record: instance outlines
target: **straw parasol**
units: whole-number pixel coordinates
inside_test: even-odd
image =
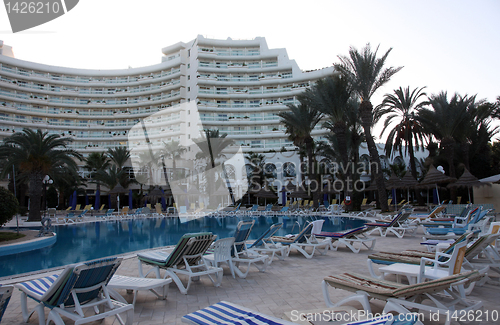
[[[412,188],[416,187],[418,185],[418,181],[412,175],[410,170],[407,170],[404,176],[400,181],[401,187],[399,188],[406,189],[407,189],[407,201],[409,201],[409,189]]]
[[[474,176],[465,168],[464,172],[463,173],[459,179],[455,182],[447,185],[448,188],[460,188],[460,187],[469,189],[468,190],[469,200],[471,203],[470,188],[477,186],[490,185],[490,183],[482,182],[480,181]]]
[[[412,176],[411,171],[408,170],[405,174],[403,178],[400,180],[401,188],[403,188],[407,189],[412,188],[418,185],[418,181]]]
[[[197,186],[192,185],[187,192],[187,194],[197,196],[201,195],[201,192],[195,187]]]
[[[297,185],[295,185],[290,181],[288,181],[288,182],[281,191],[288,192],[292,192],[296,190],[297,190]]]
[[[431,164],[428,171],[423,180],[419,183],[419,187],[431,188],[435,187],[436,189],[437,194],[438,198],[438,202],[440,202],[439,196],[438,185],[439,184],[444,184],[454,182],[456,181],[456,178],[450,177],[439,171]]]
[[[393,200],[395,209],[396,211],[397,206],[396,193],[396,189],[401,188],[402,184],[400,180],[396,175],[393,171],[389,179],[385,181],[385,185],[387,190],[394,190],[394,196]]]
[[[119,194],[123,194],[128,192],[127,191],[119,182],[113,189],[108,192],[108,194],[116,194],[117,196],[117,210],[119,213],[120,209],[120,199]]]
[[[274,199],[278,198],[276,194],[266,186],[264,187],[259,188],[261,189],[255,189],[251,190],[251,192],[255,197],[260,198],[265,198],[265,205],[267,202],[267,198]]]
[[[387,180],[385,182],[386,189],[389,190],[401,188],[402,184],[400,180],[396,175],[394,172],[390,175],[392,176]]]
[[[222,205],[224,202],[224,196],[229,197],[229,193],[228,189],[227,188],[224,184],[221,184],[217,190],[209,195],[212,196],[221,196],[222,198]],[[228,202],[229,200],[229,198],[228,197]]]
[[[303,187],[299,187],[299,189],[295,191],[292,192],[289,196],[289,197],[296,198],[309,198],[310,196],[307,191],[304,190]]]

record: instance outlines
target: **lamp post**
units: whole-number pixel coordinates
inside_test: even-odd
[[[42,181],[43,185],[44,195],[44,218],[46,217],[47,207],[47,184],[52,184],[54,180],[50,179],[49,175],[46,175]]]

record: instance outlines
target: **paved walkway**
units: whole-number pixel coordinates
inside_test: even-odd
[[[222,287],[214,288],[209,279],[205,277],[198,282],[193,283],[187,296],[180,293],[174,283],[170,284],[167,300],[159,300],[150,292],[140,292],[135,307],[135,324],[181,324],[180,318],[186,314],[223,300],[229,301],[261,312],[281,318],[286,311],[316,309],[325,307],[321,289],[321,281],[327,275],[350,271],[360,272],[368,275],[367,257],[371,252],[363,250],[358,254],[354,254],[346,248],[339,248],[339,251],[330,251],[324,256],[316,256],[312,259],[306,259],[300,254],[294,251],[283,261],[275,260],[265,273],[258,272],[254,267],[246,279],[233,279],[225,266]],[[400,239],[390,235],[384,239],[374,234],[377,239],[375,251],[400,251],[407,248],[420,248],[421,234]],[[499,314],[500,287],[489,285],[474,289],[470,297],[484,302],[484,310],[491,312],[495,309]],[[2,324],[26,324],[22,321],[19,291],[15,291],[3,319]],[[133,255],[125,258],[116,274],[138,276],[137,259]],[[336,290],[332,295],[332,301],[335,302],[351,294],[346,291]],[[372,304],[374,312],[380,312],[384,306],[383,302],[375,300]],[[132,295],[121,289],[120,293],[131,303]],[[38,319],[35,313],[30,320],[30,324],[38,324]],[[494,324],[499,322],[483,321],[479,324]],[[108,319],[104,324],[111,324],[113,319]],[[426,320],[425,324],[435,324]],[[34,303],[30,301],[29,306],[33,307]]]

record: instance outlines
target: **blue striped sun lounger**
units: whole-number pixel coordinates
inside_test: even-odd
[[[202,309],[182,317],[182,322],[194,325],[221,325],[225,324],[252,325],[260,325],[264,324],[277,325],[296,325],[296,323],[263,314],[241,306],[224,301],[222,301],[211,306]],[[413,317],[396,317],[390,314],[366,320],[346,323],[346,325],[387,325],[391,324],[396,325],[408,325],[415,324],[417,320]]]

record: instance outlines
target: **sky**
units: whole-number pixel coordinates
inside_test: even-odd
[[[286,48],[289,56],[304,70],[323,68],[339,62],[338,55],[347,55],[350,46],[360,49],[370,42],[373,48],[379,46],[380,56],[392,47],[386,66],[404,66],[372,99],[374,105],[379,104],[384,95],[400,87],[426,87],[427,95],[443,92],[476,95],[478,98],[493,101],[500,95],[500,34],[500,1],[494,0],[463,1],[459,0],[422,0],[416,1],[396,0],[292,1],[273,0],[244,2],[230,1],[182,1],[148,0],[140,1],[118,0],[81,0],[75,8],[57,19],[25,31],[13,34],[4,8],[0,8],[0,40],[13,47],[16,58],[46,64],[78,68],[101,69],[118,69],[151,65],[161,62],[161,49],[180,41],[189,42],[199,34],[212,38],[252,39],[258,36],[266,37],[269,48]]]

